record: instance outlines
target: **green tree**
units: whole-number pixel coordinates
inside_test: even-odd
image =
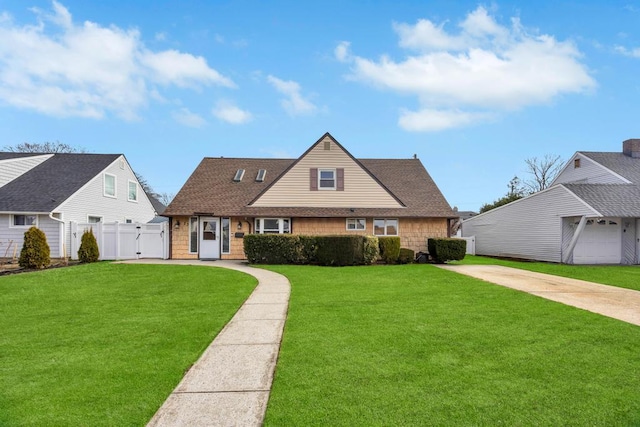
[[[479,212],[483,213],[496,208],[507,204],[522,198],[524,195],[524,190],[520,183],[520,179],[515,175],[510,181],[508,185],[508,191],[506,195],[496,200],[492,203],[489,203],[482,205]]]
[[[95,262],[99,260],[99,250],[96,239],[91,229],[87,229],[89,230],[85,230],[81,238],[81,243],[80,247],[78,251],[78,259],[84,263],[88,263]]]
[[[43,231],[32,225],[24,234],[24,241],[19,260],[20,267],[25,268],[38,269],[47,267],[50,263],[50,249]]]

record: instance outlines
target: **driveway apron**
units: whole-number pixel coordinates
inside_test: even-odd
[[[620,320],[640,326],[640,291],[633,290],[579,280],[501,266],[487,265],[439,265],[438,267],[451,271],[480,279],[496,284],[522,291],[544,298]]]
[[[284,276],[270,271],[250,267],[238,261],[179,261],[139,260],[145,263],[155,263],[222,267],[244,272],[257,278],[260,283],[231,320],[216,337],[200,358],[190,369],[185,376],[148,424],[149,427],[171,426],[260,426],[263,422],[277,360],[286,317],[290,292],[290,283]]]

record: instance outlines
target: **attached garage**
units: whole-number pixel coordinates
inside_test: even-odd
[[[622,235],[621,218],[601,218],[599,219],[589,219],[576,244],[573,254],[573,262],[576,264],[619,264],[621,261]]]

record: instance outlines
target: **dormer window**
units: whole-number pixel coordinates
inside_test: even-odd
[[[263,182],[265,178],[266,172],[266,170],[264,169],[260,169],[257,174],[256,178],[256,182]]]
[[[575,160],[574,158],[574,168],[580,168],[580,158],[576,158]]]
[[[318,169],[318,188],[322,190],[336,190],[336,169]]]
[[[243,169],[238,169],[233,179],[234,182],[241,182],[242,179],[244,175],[245,170]]]

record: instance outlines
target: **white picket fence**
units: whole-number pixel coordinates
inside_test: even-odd
[[[80,246],[82,234],[86,230],[91,229],[97,240],[101,260],[117,260],[147,258],[169,259],[169,243],[168,222],[146,224],[104,223],[81,223],[71,222],[71,251],[70,255],[72,259],[77,259],[77,253]]]

